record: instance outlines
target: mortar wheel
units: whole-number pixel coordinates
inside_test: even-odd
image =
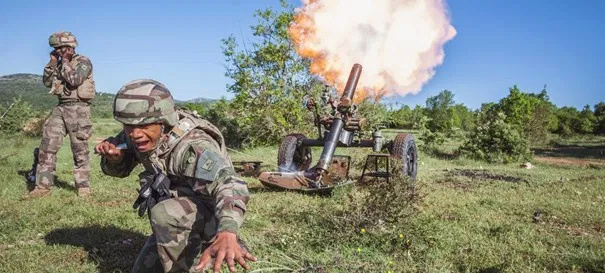
[[[277,162],[279,167],[279,171],[298,171],[307,170],[311,163],[312,159],[311,148],[307,147],[300,146],[298,143],[306,138],[306,136],[302,134],[291,134],[284,137],[279,148],[278,153],[278,157]]]
[[[410,185],[413,189],[417,175],[418,159],[418,152],[414,137],[412,134],[404,133],[398,133],[393,141],[391,151],[391,155],[397,159],[401,161],[399,165],[394,165],[401,169],[395,171],[394,173],[409,177],[412,184]]]

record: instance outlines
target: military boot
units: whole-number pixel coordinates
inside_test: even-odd
[[[51,191],[50,188],[40,187],[41,186],[36,186],[33,190],[29,192],[29,196],[32,197],[41,197],[45,196],[50,195]]]
[[[77,195],[81,197],[87,197],[91,195],[91,192],[90,187],[81,187],[77,189]]]

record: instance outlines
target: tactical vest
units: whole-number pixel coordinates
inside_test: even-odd
[[[91,72],[81,85],[76,87],[69,86],[65,81],[56,80],[53,83],[54,93],[58,95],[61,102],[83,101],[87,102],[93,99],[96,93],[95,84],[93,77],[93,70]],[[83,56],[79,55],[75,55],[70,63],[73,67],[77,67],[79,61]]]
[[[184,139],[193,129],[199,129],[203,131],[211,137],[218,143],[220,154],[231,162],[227,150],[224,138],[218,129],[213,124],[186,110],[177,110],[179,117],[179,121],[177,125],[173,127],[166,137],[159,142],[157,147],[149,156],[139,154],[139,158],[142,164],[148,172],[153,172],[152,164],[154,164],[171,177],[175,172],[176,167],[172,163],[179,163],[177,162],[169,162],[170,158],[182,158],[182,153],[188,152],[184,149],[174,150],[183,138]],[[172,155],[173,150],[176,154]]]

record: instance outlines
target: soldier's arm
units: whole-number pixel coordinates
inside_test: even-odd
[[[197,139],[188,146],[187,150],[180,159],[182,163],[181,170],[185,175],[192,178],[189,183],[195,192],[212,196],[216,200],[215,207],[215,212],[216,216],[219,220],[218,231],[228,231],[237,234],[244,220],[244,215],[247,209],[247,203],[249,199],[249,194],[246,182],[237,177],[235,172],[229,159],[222,156],[217,145],[214,141],[206,139]]]
[[[55,60],[48,61],[50,62],[44,67],[43,76],[43,82],[46,87],[51,88],[52,86],[53,80],[57,78],[58,73],[57,68],[58,62],[55,58]]]
[[[136,159],[132,150],[128,149],[124,151],[124,155],[120,161],[114,161],[110,160],[105,157],[101,157],[101,162],[100,164],[102,172],[106,175],[123,178],[129,176],[132,171],[138,163]],[[117,144],[126,142],[126,137],[123,131],[115,137],[108,139],[110,141]]]
[[[92,72],[92,64],[88,58],[82,56],[78,56],[74,66],[69,62],[63,63],[61,71],[61,78],[65,80],[71,87],[77,87],[81,85],[84,81]]]

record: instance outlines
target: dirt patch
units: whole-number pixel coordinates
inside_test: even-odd
[[[512,182],[516,183],[523,182],[528,182],[524,179],[519,177],[502,174],[493,172],[488,170],[478,169],[454,169],[448,171],[447,176],[460,176],[469,178],[472,180],[490,180]]]
[[[435,181],[439,184],[442,184],[451,188],[462,191],[467,191],[471,189],[473,185],[468,181],[463,181],[455,177],[446,177]]]
[[[599,179],[605,180],[605,176],[593,175],[588,175],[590,176],[586,176],[574,178],[569,180],[569,182],[590,181],[600,180]]]
[[[120,205],[131,202],[127,200],[118,200],[116,201],[98,202],[96,204],[102,207],[110,207],[110,208],[122,206]]]
[[[536,219],[536,215],[534,213],[534,223],[541,225],[545,225],[549,229],[551,229],[563,231],[572,236],[587,236],[591,235],[600,234],[603,232],[603,227],[601,223],[594,223],[590,225],[586,226],[576,226],[567,224],[563,219],[553,215],[549,215],[544,212],[544,215],[538,219]]]
[[[535,160],[541,163],[554,165],[577,166],[588,167],[592,165],[596,166],[605,167],[605,160],[593,159],[585,159],[566,157],[535,157]]]
[[[498,173],[492,171],[480,169],[445,169],[445,177],[436,180],[437,183],[442,184],[461,191],[467,191],[474,187],[479,185],[483,182],[492,181],[502,181],[515,183],[528,182],[524,178]]]

